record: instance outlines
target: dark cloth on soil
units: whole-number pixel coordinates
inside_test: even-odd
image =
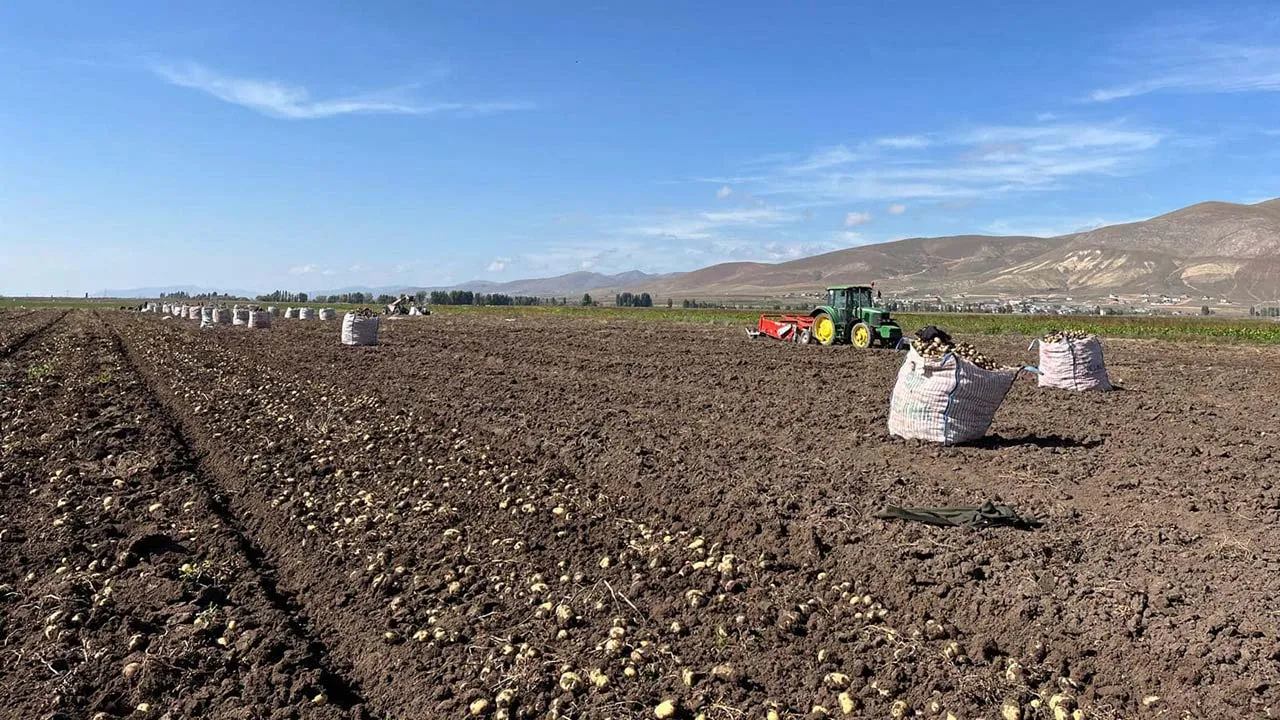
[[[1029,529],[1037,527],[1041,524],[1033,518],[1025,518],[1019,515],[1009,506],[995,504],[988,501],[978,507],[926,507],[906,508],[888,505],[872,516],[881,519],[897,519],[924,523],[938,526],[982,528],[989,527],[1013,527],[1021,529]]]
[[[952,344],[952,340],[948,333],[934,325],[931,325],[920,328],[915,334],[923,343],[931,343],[935,338],[939,339],[941,343],[948,345]]]

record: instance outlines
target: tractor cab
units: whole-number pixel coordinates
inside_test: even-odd
[[[827,288],[828,298],[828,305],[842,313],[852,309],[855,310],[862,307],[874,307],[874,289],[868,286],[843,286]]]
[[[897,322],[891,319],[888,312],[875,306],[875,290],[872,286],[843,285],[827,287],[827,304],[817,308],[810,314],[814,319],[812,330],[812,338],[824,345],[846,342],[860,348],[866,348],[876,343],[888,347],[896,346],[903,333]]]

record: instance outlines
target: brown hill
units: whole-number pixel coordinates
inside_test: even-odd
[[[1001,295],[1062,293],[1086,298],[1118,293],[1213,294],[1245,302],[1280,299],[1280,198],[1252,205],[1217,202],[1202,203],[1147,220],[1051,238],[966,235],[936,238],[915,238],[851,248],[777,264],[740,262],[716,265],[690,272],[656,277],[627,290],[648,291],[660,297],[766,296],[813,291],[835,283],[875,283],[886,290],[922,295],[988,294]]]

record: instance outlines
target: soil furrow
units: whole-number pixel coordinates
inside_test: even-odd
[[[344,705],[344,688],[331,693],[317,650],[294,630],[287,609],[272,605],[252,563],[242,555],[236,537],[217,517],[211,500],[99,319],[80,312],[0,363],[11,391],[0,398],[0,424],[3,428],[3,541],[4,593],[0,600],[0,645],[8,651],[0,665],[0,705],[16,717],[105,718],[136,716],[352,719],[363,715],[358,705]],[[48,373],[29,374],[30,367],[49,368]]]
[[[218,470],[210,465],[207,453],[200,451],[189,435],[189,428],[172,409],[163,392],[156,389],[139,367],[128,346],[113,327],[107,324],[114,349],[124,358],[130,370],[143,380],[142,387],[147,391],[149,408],[172,433],[178,449],[178,462],[192,474],[195,481],[209,496],[209,507],[217,518],[228,528],[263,594],[271,604],[287,620],[290,630],[305,641],[310,662],[321,671],[319,680],[328,701],[348,710],[364,704],[359,684],[348,678],[347,671],[331,667],[327,645],[312,631],[304,610],[294,597],[278,588],[278,570],[253,540],[227,499],[228,488],[220,481]],[[369,710],[362,708],[360,714],[369,715]]]
[[[6,338],[6,342],[0,349],[0,359],[6,358],[18,352],[30,343],[34,342],[41,334],[49,330],[64,318],[68,311],[60,311],[55,314],[51,313],[52,317],[48,320],[29,329],[21,331],[13,337]],[[25,319],[37,315],[34,311],[23,317],[23,322],[30,322]]]

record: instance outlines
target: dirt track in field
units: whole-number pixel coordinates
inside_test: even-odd
[[[664,699],[689,718],[805,717],[819,704],[836,716],[922,715],[1054,717],[1050,700],[1093,717],[1270,716],[1280,681],[1277,615],[1280,421],[1275,350],[1114,340],[1106,345],[1109,370],[1125,391],[1096,396],[1037,389],[1031,376],[1021,378],[996,418],[990,440],[973,447],[939,448],[887,437],[886,407],[900,355],[749,341],[741,330],[714,326],[436,316],[387,322],[379,348],[340,348],[336,322],[279,321],[271,330],[196,329],[193,323],[120,313],[76,313],[31,339],[5,360],[4,418],[26,417],[19,431],[4,427],[4,523],[23,539],[3,543],[4,619],[0,664],[7,699],[73,717],[120,716],[141,701],[183,716],[253,707],[265,666],[282,677],[256,717],[360,716],[379,717],[650,717]],[[46,606],[27,607],[46,587],[95,570],[56,571],[69,548],[115,542],[98,562],[125,582],[155,582],[147,604],[114,602],[115,625],[86,621],[66,632],[106,647],[122,643],[134,615],[214,643],[149,687],[120,675],[128,653],[71,654],[61,630],[45,638]],[[112,535],[86,540],[120,471],[105,459],[34,450],[109,427],[90,418],[143,417],[108,456],[140,451],[154,469],[109,516]],[[869,518],[881,505],[973,505],[998,498],[1045,523],[1039,530],[947,530]],[[110,558],[128,538],[158,533],[179,540],[195,516],[219,529],[160,567],[140,572]],[[273,630],[232,649],[192,623],[211,604]],[[216,601],[178,569],[193,558],[227,568]],[[1025,338],[976,338],[990,356],[1029,363]],[[211,509],[152,516],[148,499],[176,494]],[[205,691],[193,706],[189,689],[207,677],[245,682],[244,696]],[[110,392],[85,392],[88,377],[104,362],[115,368]],[[24,334],[33,319],[0,315],[0,341]],[[59,368],[57,379],[28,377],[26,369],[42,362]],[[256,649],[265,635],[286,648],[285,661]],[[57,651],[65,664],[39,669]],[[80,525],[50,525],[71,514]]]

